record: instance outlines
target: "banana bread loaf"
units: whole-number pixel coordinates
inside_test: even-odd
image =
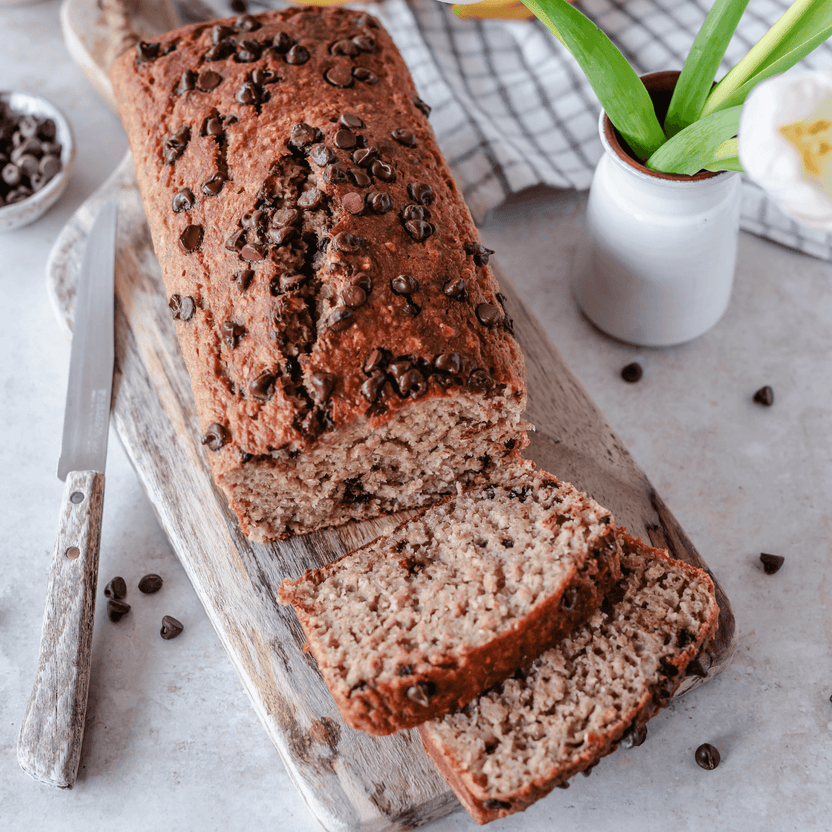
[[[525,444],[525,369],[501,296],[471,218],[428,124],[427,111],[393,42],[372,16],[341,8],[306,7],[183,27],[120,57],[110,73],[195,399],[212,471],[249,538],[264,541],[407,507],[424,506],[511,463]]]
[[[529,464],[520,465],[497,484],[471,488],[428,509],[391,532],[324,567],[280,586],[279,601],[294,605],[314,656],[347,724],[374,734],[388,734],[456,709],[523,666],[592,615],[618,577],[618,548],[614,524],[608,511],[577,490]]]
[[[475,820],[480,824],[523,810],[577,773],[589,769],[619,745],[640,745],[646,734],[645,722],[667,703],[693,662],[716,632],[718,612],[712,581],[706,574],[621,532],[621,579],[591,619],[506,682],[485,693],[458,712],[419,727],[426,752]]]

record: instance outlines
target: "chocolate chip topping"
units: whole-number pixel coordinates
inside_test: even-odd
[[[773,405],[774,401],[774,394],[773,390],[770,386],[766,385],[755,392],[753,396],[753,401],[763,406],[769,407]]]
[[[221,75],[213,70],[207,69],[199,73],[196,82],[196,88],[204,92],[208,92],[213,90],[221,83],[223,79]]]
[[[355,79],[367,84],[372,85],[377,84],[379,80],[378,76],[370,70],[364,67],[353,67],[352,74]]]
[[[326,70],[323,77],[327,83],[337,88],[347,88],[353,86],[353,77],[351,67],[344,65],[337,65]]]
[[[385,182],[396,182],[396,174],[393,168],[388,164],[377,159],[378,160],[373,161],[370,167],[370,171],[373,176]]]
[[[199,248],[202,242],[203,236],[203,230],[202,226],[193,224],[185,227],[179,237],[179,245],[181,250],[186,253],[192,252]]]
[[[191,210],[196,202],[193,193],[187,188],[183,187],[178,190],[174,196],[172,202],[172,207],[174,212],[178,213]]]
[[[204,54],[204,61],[214,61],[223,60],[235,53],[236,45],[233,40],[226,38],[214,45]]]
[[[412,220],[405,223],[405,229],[412,238],[418,242],[424,242],[434,233],[435,229],[431,223],[423,220]]]
[[[104,593],[105,597],[120,600],[127,596],[127,587],[124,578],[120,576],[116,576],[105,586]]]
[[[341,202],[344,209],[352,214],[361,214],[364,209],[364,199],[360,193],[352,192],[343,196]]]
[[[367,296],[366,292],[359,286],[350,286],[345,288],[342,294],[342,298],[345,305],[353,309],[361,307],[366,302]]]
[[[323,192],[316,188],[313,188],[305,192],[298,198],[298,205],[302,208],[309,210],[314,210],[318,208],[323,204],[324,198]]]
[[[207,446],[212,451],[219,451],[229,441],[230,437],[227,429],[220,423],[214,422],[209,425],[204,436],[202,438],[202,444]]]
[[[390,135],[398,142],[403,145],[409,147],[415,147],[417,144],[417,140],[413,133],[405,128],[396,128],[391,131]]]
[[[182,298],[179,294],[175,294],[170,297],[168,305],[175,320],[188,321],[192,318],[195,313],[196,306],[193,298],[189,296]]]
[[[476,315],[479,321],[485,326],[491,327],[497,324],[502,318],[502,312],[500,308],[490,303],[480,303],[476,309]]]
[[[234,30],[232,28],[218,24],[211,29],[211,42],[214,46],[218,44],[230,37],[234,34]]]
[[[361,242],[359,238],[347,231],[341,231],[332,238],[333,247],[337,250],[346,253],[354,253],[358,251],[361,246]]]
[[[298,232],[296,228],[289,226],[275,228],[273,227],[268,230],[267,235],[270,242],[279,247],[294,240],[298,237]]]
[[[507,810],[511,808],[511,803],[497,799],[492,798],[484,801],[482,806],[488,811],[492,811]]]
[[[378,148],[374,146],[365,148],[361,148],[355,151],[352,156],[353,162],[361,167],[370,167],[374,161],[378,160]]]
[[[467,387],[473,391],[479,393],[487,394],[493,389],[494,385],[493,379],[486,369],[476,368],[471,372],[467,381]]]
[[[336,376],[322,372],[313,372],[310,376],[310,381],[312,389],[311,394],[314,401],[319,405],[324,403],[330,396],[336,384]]]
[[[419,290],[419,285],[415,278],[409,275],[399,275],[391,280],[391,289],[395,294],[407,296]]]
[[[322,167],[337,162],[337,156],[335,152],[324,143],[320,143],[313,146],[309,152],[309,158],[318,165]]]
[[[279,208],[273,215],[270,224],[274,227],[281,227],[298,224],[302,218],[301,212],[298,209],[290,207]]]
[[[369,296],[373,288],[373,282],[371,276],[365,272],[358,272],[350,278],[349,283],[350,285],[359,287]]]
[[[361,384],[360,391],[366,400],[372,403],[376,402],[387,380],[386,374],[381,371],[376,371],[366,380]]]
[[[428,386],[427,382],[423,375],[416,369],[412,369],[407,372],[399,379],[398,384],[400,393],[403,397],[410,396],[415,399],[427,392]]]
[[[416,107],[427,117],[430,115],[432,108],[427,104],[420,98],[416,97],[413,102]]]
[[[259,89],[252,83],[246,80],[240,87],[236,94],[235,99],[240,105],[257,105],[260,101],[260,94]]]
[[[459,373],[461,369],[461,358],[458,353],[449,352],[438,355],[434,360],[433,365],[438,371],[453,374]]]
[[[286,33],[282,31],[275,36],[273,43],[273,49],[280,54],[285,54],[295,45],[296,41]]]
[[[444,294],[449,297],[460,300],[464,299],[466,295],[466,286],[463,278],[450,279],[444,286],[443,289]]]
[[[783,565],[785,560],[784,556],[775,555],[766,553],[760,553],[760,560],[763,565],[765,573],[769,575],[777,573]]]
[[[227,250],[239,252],[245,244],[246,240],[246,228],[238,229],[228,238],[225,246]]]
[[[251,397],[260,401],[268,401],[272,396],[274,392],[275,376],[271,373],[267,371],[262,373],[250,382],[248,389]]]
[[[118,622],[125,614],[129,613],[131,608],[130,604],[120,600],[114,599],[110,599],[107,603],[107,612],[109,620],[113,622]]]
[[[197,77],[195,72],[191,70],[185,70],[182,75],[178,86],[176,90],[177,94],[181,95],[188,91],[195,89],[196,85],[196,79]]]
[[[254,209],[245,213],[241,219],[241,223],[244,228],[253,228],[262,226],[267,218],[265,212],[259,209]]]
[[[362,368],[365,373],[369,375],[379,370],[384,368],[389,360],[389,354],[384,348],[376,348],[371,351]]]
[[[430,219],[430,211],[422,205],[413,204],[409,204],[404,207],[400,213],[401,218],[403,223],[410,221]]]
[[[621,376],[623,380],[629,383],[635,383],[642,379],[643,373],[643,368],[638,362],[632,362],[624,367],[621,371]]]
[[[309,61],[311,56],[309,51],[304,46],[296,44],[290,48],[284,58],[285,62],[290,65],[302,65]]]
[[[258,262],[264,260],[266,255],[266,248],[263,244],[248,243],[241,249],[240,254],[242,259],[248,262]]]
[[[203,125],[202,132],[202,136],[218,136],[223,134],[223,123],[221,118],[217,117],[212,117],[206,119]]]
[[[330,54],[340,56],[355,57],[359,55],[360,51],[357,45],[352,40],[346,39],[342,39],[331,44],[330,49]]]
[[[141,578],[138,584],[138,589],[144,594],[154,594],[162,588],[163,584],[163,579],[157,574],[152,573],[146,575]]]
[[[225,183],[226,179],[224,175],[218,172],[211,175],[201,186],[202,193],[207,196],[216,196],[222,189]]]
[[[259,21],[251,15],[244,14],[236,18],[235,25],[238,30],[242,32],[250,32],[259,29],[261,25]]]
[[[372,178],[363,170],[359,169],[351,169],[350,174],[354,183],[358,187],[365,188],[370,186],[373,182]]]
[[[292,127],[289,142],[294,147],[301,149],[320,141],[321,137],[321,131],[304,122],[300,122]]]
[[[165,615],[162,619],[162,624],[160,630],[160,636],[166,640],[170,640],[176,637],[184,631],[184,625],[179,621],[170,615]]]
[[[342,165],[338,164],[333,164],[326,167],[323,174],[324,181],[328,184],[343,184],[351,182],[350,172]]]
[[[337,332],[343,331],[350,327],[355,322],[354,313],[348,308],[344,306],[340,306],[335,308],[329,319],[328,324],[329,328]]]
[[[260,58],[262,50],[261,44],[257,41],[249,39],[245,39],[240,42],[238,50],[234,56],[234,60],[239,63],[247,63],[256,62]]]
[[[254,271],[250,269],[245,269],[237,272],[233,275],[232,280],[238,287],[241,292],[247,290],[253,279],[254,275]]]
[[[264,67],[259,67],[252,72],[251,80],[257,85],[263,85],[272,83],[279,80],[279,76],[268,68]]]
[[[337,131],[334,137],[333,142],[339,149],[348,150],[356,146],[356,136],[350,129],[345,128]]]
[[[376,46],[376,40],[370,35],[365,34],[354,37],[352,41],[360,52],[369,53],[374,53]]]
[[[190,139],[190,129],[186,126],[181,128],[173,135],[167,138],[163,147],[163,164],[171,164],[182,155]]]
[[[697,748],[695,752],[695,760],[698,766],[706,770],[713,770],[718,766],[721,760],[719,751],[712,745],[708,743],[704,743]]]
[[[144,62],[154,60],[159,56],[161,44],[158,42],[150,42],[140,41],[136,46],[137,60],[140,62]]]
[[[420,182],[415,182],[408,185],[408,194],[413,201],[419,205],[424,206],[428,206],[432,204],[433,200],[433,193],[432,189],[428,184]]]
[[[467,254],[473,255],[473,258],[476,265],[481,266],[487,265],[490,257],[495,252],[478,243],[474,242],[465,243],[464,249]]]
[[[232,349],[236,347],[240,339],[246,332],[245,327],[233,321],[229,320],[222,323],[220,327],[222,338],[228,346]]]
[[[366,126],[362,119],[356,115],[349,113],[344,113],[340,116],[339,121],[340,125],[346,128],[353,130],[361,129]]]

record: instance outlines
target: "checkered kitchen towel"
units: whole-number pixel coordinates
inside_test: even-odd
[[[596,128],[600,104],[572,56],[540,22],[458,19],[447,4],[431,0],[383,0],[377,3],[355,4],[377,15],[394,38],[414,78],[421,97],[432,106],[431,123],[470,208],[478,221],[510,194],[540,183],[561,188],[587,189],[602,149]],[[578,0],[578,7],[614,40],[638,73],[680,68],[713,0]],[[745,181],[742,228],[820,258],[832,260],[832,235],[802,227],[783,215],[754,184]],[[751,0],[728,50],[723,71],[736,63],[789,6],[792,0]],[[832,69],[832,43],[824,44],[800,64],[809,69]],[[251,12],[288,5],[280,0],[248,0]],[[184,18],[193,18],[193,6],[201,0],[180,0]],[[228,15],[228,0],[207,0],[216,12]]]

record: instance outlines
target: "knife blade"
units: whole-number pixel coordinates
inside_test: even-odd
[[[76,781],[86,712],[103,501],[105,468],[114,358],[114,277],[117,207],[114,199],[101,208],[89,235],[78,279],[61,456],[58,465],[58,477],[65,482],[57,536],[52,556],[36,678],[18,738],[17,754],[22,770],[41,782],[61,788],[71,788]]]

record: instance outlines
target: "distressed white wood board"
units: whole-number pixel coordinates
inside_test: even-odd
[[[276,590],[282,579],[328,561],[377,535],[393,518],[365,522],[270,544],[254,544],[241,534],[221,492],[212,484],[191,392],[128,154],[111,178],[76,213],[55,244],[48,266],[48,284],[59,320],[70,329],[76,280],[87,235],[101,203],[115,196],[119,202],[119,225],[116,259],[116,362],[113,389],[113,421],[153,507],[234,665],[258,715],[310,809],[327,830],[408,830],[458,809],[458,802],[428,761],[415,731],[379,739],[345,726],[312,658],[302,650],[304,637],[293,611],[276,604]],[[529,377],[529,419],[538,427],[526,454],[542,467],[576,484],[612,510],[619,524],[686,561],[707,568],[680,527],[507,280],[497,271],[526,359]],[[720,637],[713,649],[712,678],[728,661],[735,645],[734,618],[728,600],[720,590]],[[691,677],[687,687],[702,681]]]

